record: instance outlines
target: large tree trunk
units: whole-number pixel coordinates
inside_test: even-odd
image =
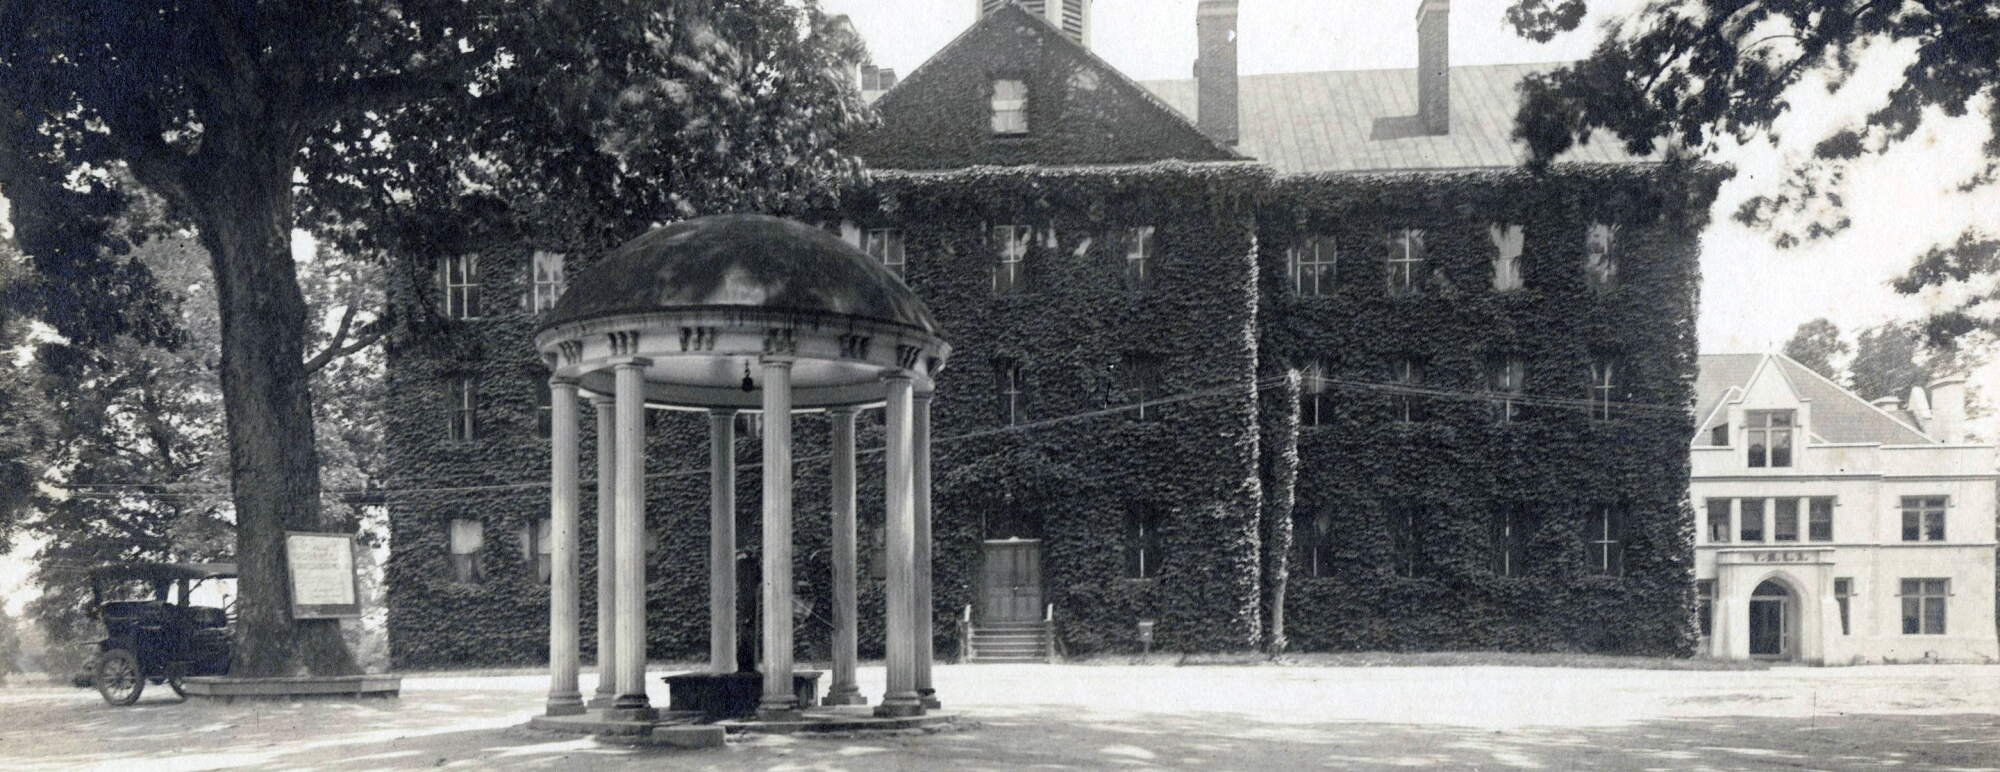
[[[238,522],[236,558],[240,572],[236,639],[231,675],[246,677],[349,674],[359,672],[334,620],[295,620],[290,617],[289,579],[284,558],[284,535],[287,530],[329,531],[321,517],[319,471],[308,376],[304,366],[308,314],[289,248],[293,206],[290,153],[273,150],[259,163],[207,169],[187,186],[203,244],[210,251],[221,322],[221,383],[230,447],[232,492]]]

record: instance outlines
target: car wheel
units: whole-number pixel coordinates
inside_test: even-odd
[[[107,703],[116,706],[127,706],[137,701],[142,693],[145,685],[145,680],[140,674],[136,658],[131,651],[124,649],[114,649],[105,652],[100,659],[94,681],[101,695]]]

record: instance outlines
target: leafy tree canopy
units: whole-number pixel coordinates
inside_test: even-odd
[[[1823,317],[1801,324],[1783,348],[1784,354],[1832,380],[1839,381],[1840,369],[1837,362],[1851,351],[1851,347],[1841,339],[1838,327]]]
[[[1791,107],[1786,91],[1811,75],[1836,86],[1855,73],[1866,51],[1885,42],[1914,50],[1901,80],[1873,110],[1816,142],[1813,154],[1776,193],[1750,198],[1735,214],[1745,224],[1771,225],[1780,214],[1841,207],[1838,187],[1843,167],[1912,139],[1928,115],[1961,116],[1980,110],[1995,126],[1982,147],[1986,161],[1981,168],[1960,170],[1964,190],[1993,184],[2000,169],[2000,53],[2000,17],[1987,0],[1646,0],[1637,11],[1614,25],[1589,58],[1524,80],[1515,134],[1531,148],[1533,165],[1544,164],[1600,129],[1614,133],[1635,153],[1651,153],[1664,145],[1695,152],[1715,149],[1723,138],[1745,143],[1761,138],[1776,142],[1772,124]],[[1919,253],[1897,289],[1908,294],[1943,285],[1956,285],[1947,306],[1926,322],[1930,338],[1943,343],[1977,328],[2000,331],[2000,233],[1972,230],[1950,244]],[[1545,41],[1581,25],[1590,0],[1514,0],[1506,17],[1524,37]],[[1801,229],[1778,228],[1773,236],[1782,248],[1838,232],[1851,221],[1845,215],[1813,220]]]
[[[466,0],[459,2],[220,0],[0,0],[0,191],[12,201],[14,227],[37,278],[17,300],[77,347],[101,346],[128,335],[138,342],[171,344],[172,318],[144,285],[153,279],[127,255],[150,234],[120,230],[131,209],[157,198],[162,230],[192,229],[207,257],[219,312],[219,374],[243,593],[235,673],[248,676],[348,672],[355,668],[332,622],[290,620],[283,594],[282,536],[285,529],[324,529],[310,377],[374,338],[395,320],[381,315],[350,330],[348,314],[336,339],[310,354],[309,308],[289,251],[292,228],[304,225],[356,255],[443,247],[479,218],[501,210],[557,240],[583,245],[628,237],[643,225],[709,210],[785,210],[826,194],[857,165],[832,148],[865,114],[840,65],[858,46],[852,36],[829,34],[815,4],[775,0]]]

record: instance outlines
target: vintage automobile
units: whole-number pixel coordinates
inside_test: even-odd
[[[180,696],[183,677],[227,674],[231,652],[230,614],[224,607],[191,605],[191,594],[207,582],[221,584],[238,576],[234,563],[178,563],[128,562],[101,566],[90,571],[93,612],[105,626],[106,636],[98,645],[87,675],[106,702],[117,707],[137,702],[147,682],[167,684]]]

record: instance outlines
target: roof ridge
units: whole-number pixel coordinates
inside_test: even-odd
[[[1417,67],[1379,67],[1293,71],[1281,72],[1238,74],[1239,79],[1336,74],[1376,74],[1415,71]],[[1534,62],[1505,63],[1455,64],[1449,66],[1449,70],[1463,70],[1508,67],[1534,67],[1573,64],[1581,60],[1547,60]],[[1143,83],[1185,83],[1194,82],[1196,78],[1172,78],[1150,79],[1136,82]]]
[[[1872,402],[1826,376],[1781,352],[1774,352],[1766,355],[1791,365],[1808,373],[1813,377],[1835,388],[1839,393],[1898,424],[1914,432],[1925,439],[1935,444],[1942,444],[1939,440],[1920,428],[1910,425],[1894,415],[1883,410]]]

